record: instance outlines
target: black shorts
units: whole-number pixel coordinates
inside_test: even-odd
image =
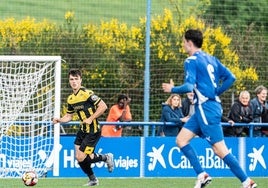
[[[94,153],[95,148],[98,142],[101,137],[101,132],[97,132],[93,134],[91,133],[86,133],[80,130],[77,133],[76,138],[74,142],[75,145],[79,145],[80,146],[79,150],[87,154],[91,154]]]

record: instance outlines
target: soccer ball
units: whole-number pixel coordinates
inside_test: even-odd
[[[27,171],[23,173],[22,178],[22,182],[23,180],[24,185],[28,186],[32,186],[36,185],[38,181],[38,177],[36,172],[32,170],[31,171]]]

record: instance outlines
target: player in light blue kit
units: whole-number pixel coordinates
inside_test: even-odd
[[[233,173],[242,183],[242,188],[256,188],[257,184],[249,178],[240,166],[237,160],[229,151],[225,143],[221,124],[222,108],[219,97],[221,94],[231,87],[235,80],[235,76],[216,58],[207,54],[201,50],[203,39],[202,31],[190,29],[185,33],[183,41],[184,49],[190,56],[185,60],[184,65],[185,79],[184,84],[175,87],[172,80],[168,83],[163,83],[162,86],[164,92],[178,93],[180,94],[194,91],[196,100],[195,107],[195,112],[184,126],[177,136],[176,141],[181,150],[190,162],[197,175],[197,180],[194,188],[202,188],[211,182],[211,178],[202,167],[200,163],[194,148],[191,147],[190,140],[197,135],[207,140],[211,145],[215,154],[221,158],[230,168]]]

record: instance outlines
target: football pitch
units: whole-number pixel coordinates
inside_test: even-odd
[[[195,178],[99,178],[100,184],[98,187],[102,188],[162,188],[194,188]],[[82,187],[87,182],[87,178],[40,178],[35,188],[64,188],[68,187],[73,188],[78,188]],[[241,185],[238,179],[234,178],[213,178],[212,183],[206,187],[211,188],[240,188]],[[23,182],[19,178],[14,179],[0,179],[0,188],[25,188]],[[258,184],[258,188],[267,187],[268,182],[268,178],[253,178],[256,183]]]

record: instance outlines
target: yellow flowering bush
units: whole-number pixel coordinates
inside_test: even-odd
[[[245,83],[249,83],[258,80],[258,76],[254,67],[242,67],[238,55],[231,47],[231,38],[224,33],[221,27],[213,28],[203,21],[192,16],[184,20],[180,23],[175,22],[171,11],[165,8],[163,15],[157,15],[151,18],[151,40],[150,44],[151,52],[151,62],[154,66],[151,72],[153,77],[154,71],[157,71],[157,66],[170,66],[171,68],[169,75],[174,75],[175,66],[181,65],[185,57],[182,46],[182,41],[183,35],[188,28],[197,28],[204,32],[204,41],[202,49],[210,54],[218,57],[237,77],[236,88],[238,90],[246,89]],[[108,86],[105,81],[118,78],[118,75],[124,75],[129,67],[123,66],[127,63],[131,63],[130,70],[138,73],[144,69],[145,41],[145,29],[146,22],[145,18],[140,18],[140,24],[136,26],[129,26],[124,23],[120,23],[116,18],[109,21],[101,21],[100,25],[88,24],[82,27],[82,34],[76,33],[77,40],[89,41],[84,47],[98,48],[103,56],[110,60],[101,62],[97,65],[93,67],[94,73],[90,74],[91,79],[96,80],[104,85]],[[60,31],[55,25],[45,20],[41,22],[36,22],[35,19],[28,17],[20,21],[16,21],[13,17],[0,22],[0,47],[4,47],[8,46],[14,49],[21,47],[25,43],[35,40],[45,32],[54,32],[62,33],[62,36],[55,35],[57,41],[62,38],[66,42],[71,43],[73,34],[67,32],[80,32],[77,30],[70,30],[75,19],[75,13],[72,11],[67,11],[64,16],[65,20],[68,25],[67,31]],[[116,75],[111,73],[107,66],[110,62],[110,68],[117,67]],[[39,41],[38,45],[42,45],[43,41]],[[56,40],[52,38],[51,41]]]
[[[142,79],[137,79],[131,76],[136,74],[135,73],[140,75],[143,70],[144,62],[144,38],[143,29],[139,27],[135,26],[128,27],[126,23],[121,23],[116,19],[112,19],[109,21],[101,21],[99,26],[92,24],[88,24],[83,27],[83,31],[88,40],[87,48],[95,48],[96,50],[100,50],[101,58],[100,62],[96,64],[91,66],[94,71],[87,74],[91,78],[91,82],[96,83],[96,85],[104,87],[110,87],[112,83],[117,83],[121,87],[125,88],[130,85],[134,84],[138,86],[142,85]],[[98,56],[100,54],[95,54]],[[132,72],[131,74],[128,72]]]
[[[196,29],[200,29],[204,34],[204,39],[202,49],[206,52],[219,58],[223,64],[224,64],[233,72],[237,79],[235,86],[238,91],[246,89],[246,85],[250,85],[250,83],[253,83],[258,80],[258,76],[256,71],[254,67],[247,67],[241,66],[242,62],[239,61],[239,56],[232,48],[231,43],[232,39],[223,32],[221,27],[212,28],[207,24],[203,21],[196,18],[192,16],[186,19],[181,23],[176,25],[169,10],[165,10],[163,17],[158,16],[157,18],[152,20],[152,34],[151,36],[152,40],[151,47],[154,48],[155,47],[158,51],[158,59],[165,61],[171,60],[173,61],[178,58],[176,49],[181,53],[185,53],[181,43],[185,31],[191,28]],[[184,59],[179,58],[182,63]],[[171,44],[176,42],[176,45],[171,45]],[[174,37],[169,40],[169,39],[170,36]]]
[[[111,21],[107,22],[101,21],[99,28],[95,25],[91,24],[84,26],[84,30],[86,34],[86,36],[91,38],[96,43],[100,45],[101,45],[105,52],[106,53],[116,53],[125,54],[127,50],[132,49],[139,49],[140,42],[143,41],[143,37],[142,30],[134,26],[130,28],[124,23],[119,23],[117,19],[112,19]]]
[[[29,41],[34,38],[32,37],[38,36],[43,32],[47,32],[52,30],[55,29],[55,25],[51,23],[46,20],[44,20],[41,22],[36,22],[34,18],[33,18],[28,17],[20,21],[17,21],[13,18],[9,18],[4,20],[0,20],[0,36],[1,40],[0,41],[0,48],[3,47],[8,46],[14,48],[16,48],[21,45],[21,43]]]
[[[157,53],[157,57],[162,61],[175,60],[177,51],[173,49],[176,42],[176,39],[174,31],[175,24],[173,23],[172,12],[166,9],[164,11],[164,16],[156,16],[158,17],[152,19],[151,24],[151,29],[152,27],[151,34],[151,40],[152,38],[151,45],[150,43],[151,48],[156,48]]]
[[[62,63],[62,67],[64,79],[69,69],[75,67],[82,69],[83,75],[83,82],[89,84],[91,88],[98,88],[107,89],[116,88],[117,90],[105,93],[103,93],[103,98],[111,98],[118,94],[117,92],[134,91],[136,96],[143,96],[144,83],[146,18],[140,18],[139,24],[130,26],[125,23],[121,23],[114,18],[109,21],[102,21],[98,24],[89,23],[80,27],[75,24],[75,13],[71,11],[67,11],[64,16],[64,25],[57,26],[46,20],[36,23],[35,19],[28,17],[20,21],[10,18],[4,20],[0,20],[0,51],[4,54],[11,53],[15,55],[19,54],[50,55],[60,55],[68,63]],[[204,40],[202,49],[206,52],[219,58],[236,76],[235,89],[239,91],[252,87],[252,83],[258,80],[258,75],[254,67],[247,65],[243,65],[237,53],[232,49],[232,38],[225,34],[221,26],[213,28],[202,20],[190,16],[185,19],[181,17],[179,21],[175,20],[170,10],[164,9],[163,15],[152,16],[150,32],[150,100],[155,106],[157,110],[163,99],[163,95],[160,84],[170,78],[181,80],[183,79],[183,62],[187,55],[183,50],[182,43],[183,36],[186,30],[190,28],[200,29],[204,34]],[[137,109],[141,109],[143,105],[142,101],[134,104]],[[63,81],[62,85],[63,89],[68,87],[68,81]],[[63,93],[65,99],[67,94]],[[134,112],[134,114],[139,113],[143,112]],[[154,115],[158,117],[158,113]]]
[[[171,10],[165,9],[163,15],[159,15],[152,17],[151,24],[150,48],[151,70],[151,78],[152,88],[158,87],[159,81],[159,70],[162,70],[166,67],[170,67],[163,74],[162,78],[166,78],[173,77],[179,73],[178,64],[182,68],[182,64],[186,55],[182,47],[182,39],[184,34],[187,29],[192,28],[200,29],[204,34],[204,40],[202,49],[208,53],[217,57],[234,73],[237,78],[235,85],[236,90],[240,91],[246,89],[246,85],[249,85],[258,79],[258,75],[253,67],[244,67],[239,60],[239,55],[233,50],[231,45],[232,39],[224,33],[221,27],[212,28],[203,21],[192,16],[178,23],[174,20]],[[132,76],[125,76],[126,72],[138,72],[137,70],[143,71],[144,67],[145,30],[146,22],[146,18],[140,18],[140,25],[129,27],[124,23],[120,23],[116,18],[106,22],[102,21],[99,26],[91,24],[86,25],[83,29],[90,42],[102,49],[103,56],[110,58],[109,62],[103,62],[101,67],[105,67],[105,70],[101,70],[100,66],[93,68],[96,70],[90,76],[92,80],[98,80],[98,84],[103,83],[105,87],[110,84],[105,83],[109,79],[118,80],[121,84],[129,78],[132,84],[134,78],[130,78]],[[107,64],[117,69],[115,74],[111,74],[107,68]],[[134,82],[137,87],[142,87],[143,82]],[[127,79],[122,80],[118,79],[122,76]],[[129,62],[131,66],[127,65]]]

